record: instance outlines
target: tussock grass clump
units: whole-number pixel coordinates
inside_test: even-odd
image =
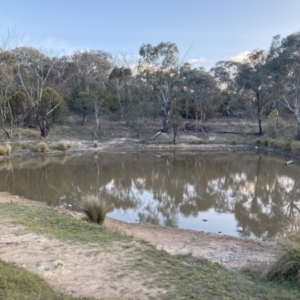
[[[272,139],[257,139],[255,142],[256,145],[262,145],[266,147],[270,147],[276,149],[278,149],[282,151],[291,151],[291,142],[289,141],[280,140]]]
[[[35,148],[36,152],[44,153],[49,151],[49,149],[48,145],[44,142],[39,142],[41,143],[37,144],[36,149]]]
[[[300,156],[300,142],[298,141],[294,141],[293,143],[292,141],[291,148],[293,154],[298,156],[299,154]]]
[[[93,145],[96,149],[98,146],[98,141],[94,140]]]
[[[208,141],[204,140],[194,140],[189,143],[191,144],[208,144]]]
[[[98,196],[92,195],[88,195],[84,200],[83,202],[82,209],[89,221],[99,224],[101,224],[105,221],[106,214],[108,211],[108,205],[105,199],[101,198]]]
[[[272,139],[271,138],[268,142],[268,146],[272,148],[277,148],[275,147],[276,145],[276,140]]]
[[[255,142],[256,145],[262,145],[263,143],[264,142],[260,139],[256,139]]]
[[[68,147],[67,143],[64,141],[59,141],[58,145],[57,146],[58,149],[62,151],[66,151]]]
[[[288,141],[278,140],[276,144],[276,148],[277,148],[283,151],[291,151],[291,143]]]
[[[282,247],[283,252],[280,256],[262,275],[268,279],[276,279],[281,278],[293,281],[300,287],[300,221],[291,220],[288,225],[286,225],[283,231],[279,233],[277,237],[277,241]]]
[[[270,140],[266,139],[264,140],[263,141],[263,145],[267,147],[269,146],[269,141]]]
[[[0,156],[6,156],[11,154],[12,147],[8,144],[4,145],[6,146],[0,146]]]

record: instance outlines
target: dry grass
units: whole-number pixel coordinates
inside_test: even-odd
[[[25,128],[18,128],[17,132],[16,133],[17,137],[21,139],[36,139],[40,138],[40,133],[39,131],[35,129]]]
[[[68,147],[68,144],[64,141],[59,141],[57,147],[58,149],[62,151],[66,151]]]
[[[7,144],[4,146],[0,146],[0,156],[6,156],[11,154],[12,147],[10,146],[12,145]]]
[[[276,241],[281,245],[283,250],[282,254],[278,258],[263,274],[264,277],[268,279],[276,279],[281,278],[289,280],[296,282],[299,287],[300,285],[300,221],[298,217],[298,220],[292,219],[286,224],[284,228],[277,236]]]
[[[39,142],[41,143],[37,144],[36,149],[35,147],[36,152],[44,153],[49,151],[49,149],[48,145],[44,142]]]
[[[295,155],[299,156],[300,154],[300,142],[298,141],[294,141],[293,143],[292,141],[291,147],[292,153]]]
[[[98,196],[92,195],[88,195],[84,200],[83,202],[82,209],[89,221],[99,224],[101,224],[105,221],[106,214],[108,211],[108,205],[105,199],[101,198]]]
[[[255,144],[276,149],[283,151],[291,151],[291,142],[289,141],[280,140],[272,139],[257,139],[255,142]]]

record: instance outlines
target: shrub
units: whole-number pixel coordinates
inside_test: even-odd
[[[263,142],[264,146],[268,147],[269,145],[269,140],[267,139],[266,138]]]
[[[94,147],[97,148],[98,146],[98,141],[95,140],[93,143]]]
[[[89,221],[94,222],[98,224],[102,224],[104,221],[108,210],[108,206],[106,200],[102,198],[98,197],[100,196],[89,195],[83,200],[83,204],[82,209]]]
[[[44,142],[40,142],[36,147],[36,152],[42,152],[40,153],[48,152],[49,150],[49,149],[48,145]]]
[[[269,140],[268,145],[268,146],[272,148],[277,148],[275,147],[276,145],[276,140],[273,139]]]
[[[67,149],[67,145],[65,141],[60,141],[58,144],[57,148],[62,151],[66,151]]]
[[[291,147],[292,153],[295,155],[300,155],[300,142],[298,141],[294,141],[296,142],[292,142]]]
[[[271,279],[282,278],[290,280],[296,282],[299,287],[300,285],[300,226],[300,222],[292,220],[289,225],[290,226],[285,226],[284,230],[277,235],[277,241],[282,247],[283,252],[278,258],[263,274],[264,278]]]
[[[0,146],[0,156],[4,156],[12,154],[11,153],[11,149],[12,149],[10,145],[8,144],[4,145],[6,146]]]

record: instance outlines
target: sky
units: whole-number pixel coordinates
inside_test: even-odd
[[[154,46],[162,42],[173,42],[178,46],[182,60],[191,62],[195,68],[201,66],[209,70],[217,61],[230,59],[234,57],[243,57],[243,53],[256,49],[268,50],[273,37],[278,34],[284,37],[300,30],[300,0],[147,0],[16,0],[0,0],[0,38],[6,38],[8,29],[15,29],[16,35],[11,42],[12,46],[19,46],[23,44],[38,48],[47,54],[52,55],[70,54],[75,51],[92,50],[103,50],[115,55],[121,55],[131,57],[138,57],[140,45],[149,43]]]

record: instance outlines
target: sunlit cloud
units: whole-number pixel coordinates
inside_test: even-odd
[[[66,40],[57,39],[57,38],[50,37],[42,41],[37,41],[30,38],[31,37],[27,35],[22,38],[21,46],[25,46],[37,48],[38,49],[44,53],[50,56],[55,56],[70,55],[77,51],[82,51],[87,50],[89,49],[82,49],[78,47],[74,47],[69,44]]]
[[[204,57],[200,57],[198,58],[191,59],[187,62],[193,67],[195,67],[201,64],[202,64],[208,60]]]
[[[230,58],[231,61],[238,62],[243,62],[251,52],[252,51],[243,51],[245,52],[241,52],[234,56]]]
[[[73,47],[65,40],[61,40],[54,38],[48,38],[43,41],[37,44],[37,48],[41,49],[44,52],[50,53],[53,55],[59,55],[57,56],[64,55],[68,55],[72,54],[76,51],[83,50],[75,47]]]

